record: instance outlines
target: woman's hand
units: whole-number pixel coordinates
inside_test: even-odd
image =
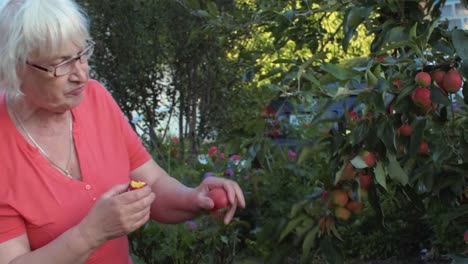
[[[224,223],[228,224],[232,219],[238,206],[245,209],[245,201],[243,193],[241,189],[237,183],[233,181],[228,179],[210,176],[206,178],[199,186],[195,188],[197,197],[196,200],[199,207],[206,210],[210,210],[214,207],[214,203],[208,196],[209,191],[216,188],[222,188],[226,191],[228,198],[229,204],[229,208],[224,217]]]
[[[91,247],[97,247],[106,241],[112,239],[125,235],[139,228],[149,220],[151,205],[155,198],[155,195],[150,188],[146,186],[142,188],[127,192],[128,184],[122,184],[115,186],[105,193],[99,198],[86,217],[82,220],[78,226],[81,234],[88,242]]]

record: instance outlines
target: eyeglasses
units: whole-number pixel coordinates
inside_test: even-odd
[[[74,64],[78,60],[82,64],[88,61],[88,59],[92,56],[94,49],[95,43],[88,39],[86,48],[80,53],[76,56],[60,63],[54,66],[44,66],[30,63],[26,61],[26,64],[39,70],[49,73],[52,77],[57,77],[65,75],[71,72]]]

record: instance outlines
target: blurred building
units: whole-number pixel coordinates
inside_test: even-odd
[[[442,19],[447,19],[449,23],[449,29],[457,28],[460,29],[468,29],[468,10],[460,0],[446,0],[445,6],[441,8],[441,11]]]

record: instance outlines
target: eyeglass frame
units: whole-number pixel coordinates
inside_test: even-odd
[[[53,76],[54,77],[58,77],[66,75],[70,73],[70,71],[67,72],[59,75],[57,73],[57,68],[58,68],[64,65],[80,60],[80,63],[83,63],[89,59],[92,55],[94,51],[95,43],[95,42],[91,40],[87,40],[86,43],[87,43],[87,47],[81,52],[78,55],[64,61],[54,66],[45,66],[31,63],[28,61],[26,61],[26,65],[30,66],[38,70],[49,73],[49,75]],[[82,61],[82,57],[89,52],[89,54],[86,60]]]

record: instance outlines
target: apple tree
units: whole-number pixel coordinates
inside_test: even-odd
[[[468,36],[464,30],[449,30],[447,22],[440,18],[440,10],[446,1],[433,0],[415,1],[369,0],[364,1],[243,1],[242,10],[252,16],[251,22],[242,24],[261,35],[268,35],[272,42],[260,51],[275,59],[268,64],[259,65],[258,50],[242,52],[256,59],[246,71],[254,83],[268,91],[275,91],[302,105],[322,100],[337,101],[350,97],[356,98],[355,104],[345,107],[344,114],[330,120],[321,118],[329,104],[315,112],[312,120],[297,131],[299,138],[313,139],[314,145],[305,143],[296,147],[300,154],[296,167],[310,169],[315,185],[308,197],[293,206],[287,222],[278,237],[281,246],[292,248],[301,245],[302,261],[310,261],[314,256],[313,252],[322,252],[330,262],[342,263],[344,257],[339,248],[345,238],[340,234],[344,227],[358,222],[363,210],[373,209],[375,220],[383,229],[390,216],[382,198],[390,195],[392,201],[406,201],[415,213],[415,222],[425,222],[432,231],[426,238],[434,252],[448,250],[463,251],[463,236],[466,226],[468,184],[466,180],[467,170],[466,97],[467,60],[468,52],[465,47]],[[444,239],[444,234],[457,235],[458,241],[449,246],[436,243]],[[329,129],[317,131],[316,126],[330,123]]]

